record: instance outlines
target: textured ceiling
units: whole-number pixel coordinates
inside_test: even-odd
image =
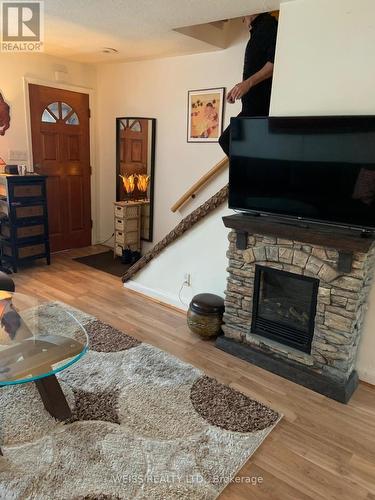
[[[218,46],[182,33],[174,31],[180,28],[234,18],[248,14],[278,9],[282,0],[45,0],[46,21],[45,26],[45,52],[52,55],[60,56],[78,61],[91,63],[121,61],[166,56],[215,50]],[[119,54],[111,55],[100,53],[103,47],[112,47],[118,50]]]

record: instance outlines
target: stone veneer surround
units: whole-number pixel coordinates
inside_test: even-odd
[[[313,373],[344,383],[348,381],[354,370],[357,350],[366,309],[367,301],[375,266],[375,245],[371,246],[367,253],[354,252],[352,270],[348,273],[338,272],[339,252],[333,248],[256,234],[247,235],[247,249],[238,251],[236,244],[237,234],[235,230],[229,234],[229,249],[227,254],[229,261],[223,332],[225,337],[277,358],[286,360],[309,370]],[[251,328],[255,270],[256,264],[320,279],[314,335],[310,355],[295,349],[252,333]]]

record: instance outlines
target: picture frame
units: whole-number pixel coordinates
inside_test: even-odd
[[[225,96],[226,89],[222,87],[215,88],[194,90],[188,90],[187,137],[187,142],[192,143],[217,143],[223,131]]]

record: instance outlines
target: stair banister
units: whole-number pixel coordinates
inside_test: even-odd
[[[212,179],[217,175],[227,166],[229,161],[227,157],[225,157],[205,174],[171,207],[171,211],[175,212],[181,208],[189,199],[194,198],[197,192]]]

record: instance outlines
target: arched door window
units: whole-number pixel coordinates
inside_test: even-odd
[[[77,114],[71,106],[63,102],[53,102],[47,106],[44,110],[42,114],[42,123],[64,123],[68,125],[79,125],[79,119]]]
[[[139,120],[129,119],[123,119],[125,120],[121,120],[120,124],[123,129],[127,129],[127,128],[134,132],[142,132],[142,128],[141,124]]]

